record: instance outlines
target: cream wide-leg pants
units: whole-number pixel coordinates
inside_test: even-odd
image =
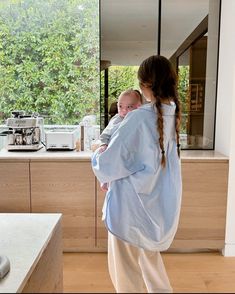
[[[110,277],[117,293],[146,293],[147,288],[147,293],[173,293],[160,253],[161,252],[149,251],[133,246],[126,242],[124,242],[117,238],[112,234],[108,232],[108,262]]]

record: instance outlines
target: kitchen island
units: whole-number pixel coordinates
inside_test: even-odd
[[[43,149],[35,152],[9,152],[5,150],[0,151],[0,212],[63,213],[63,251],[80,252],[107,251],[107,233],[101,218],[104,193],[100,190],[99,183],[91,170],[91,152],[61,151],[47,151]],[[227,187],[229,162],[228,157],[212,150],[189,150],[181,152],[183,187],[183,196],[179,227],[171,247],[172,250],[211,249],[223,249],[225,241],[225,232],[227,197]]]
[[[0,280],[0,293],[63,293],[63,275],[61,225],[61,214],[50,214],[0,213],[0,255],[6,255],[10,262],[10,270],[6,276]]]

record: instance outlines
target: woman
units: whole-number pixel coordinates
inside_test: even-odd
[[[108,258],[110,275],[116,291],[128,293],[135,292],[140,293],[146,291],[145,286],[149,293],[173,292],[163,263],[161,258],[160,251],[166,250],[171,244],[177,229],[180,211],[182,187],[181,177],[179,133],[180,119],[180,105],[177,92],[177,77],[169,61],[163,56],[156,55],[148,58],[141,63],[138,72],[138,77],[142,93],[146,100],[150,102],[129,113],[122,122],[116,132],[112,136],[106,152],[100,153],[98,149],[93,155],[92,162],[93,171],[100,181],[110,183],[103,207],[103,219],[108,230]]]

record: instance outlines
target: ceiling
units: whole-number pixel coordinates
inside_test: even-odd
[[[111,61],[111,65],[139,65],[142,60],[151,55],[157,53],[158,43],[157,45],[158,35],[158,0],[100,0],[101,18],[101,59]],[[161,33],[161,54],[169,58],[187,37],[209,12],[209,2],[214,0],[162,0]]]

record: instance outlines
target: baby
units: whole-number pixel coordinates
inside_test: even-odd
[[[118,109],[118,113],[114,116],[111,119],[109,123],[105,129],[103,131],[100,136],[100,148],[99,152],[104,152],[106,149],[112,135],[118,128],[120,124],[128,112],[138,108],[138,107],[142,105],[143,101],[143,99],[141,93],[137,90],[130,89],[130,90],[123,91],[118,98],[118,102],[117,105]],[[101,188],[103,191],[107,191],[108,187],[107,183],[101,183]]]

